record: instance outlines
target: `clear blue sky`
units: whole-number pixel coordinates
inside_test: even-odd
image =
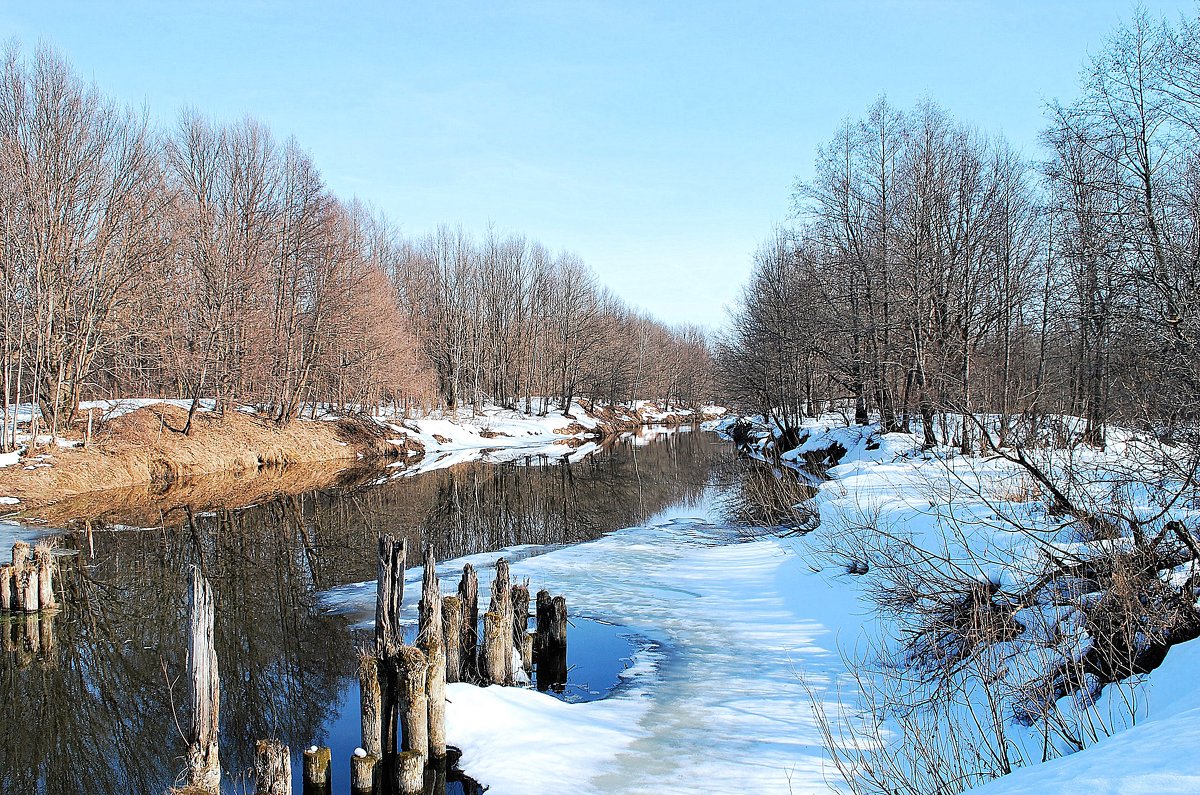
[[[787,214],[792,181],[809,173],[816,149],[846,116],[858,115],[881,93],[905,107],[927,95],[985,131],[999,131],[1034,157],[1046,99],[1071,97],[1083,60],[1134,7],[1124,0],[1047,0],[843,2],[334,2],[30,2],[0,2],[0,32],[25,44],[50,43],[104,90],[170,124],[187,104],[227,121],[249,114],[267,123],[280,138],[293,134],[313,155],[330,186],[342,197],[358,196],[387,212],[407,234],[418,235],[445,221],[481,233],[489,224],[577,252],[617,293],[665,320],[717,326],[748,272],[753,249]],[[1196,3],[1145,0],[1154,15],[1196,13]]]

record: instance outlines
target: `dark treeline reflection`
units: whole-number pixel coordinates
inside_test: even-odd
[[[28,640],[24,625],[3,626],[4,651],[0,656],[3,714],[0,724],[0,793],[160,793],[173,784],[182,768],[185,743],[177,726],[188,725],[185,641],[186,567],[199,564],[212,585],[217,599],[216,638],[222,686],[221,756],[230,792],[244,789],[231,778],[251,769],[253,740],[274,736],[296,749],[324,740],[323,729],[337,711],[340,685],[355,669],[354,640],[345,619],[319,610],[316,592],[339,584],[374,579],[377,534],[384,531],[405,535],[412,550],[432,541],[440,560],[516,544],[573,543],[641,522],[670,505],[697,499],[728,449],[708,433],[676,433],[650,441],[623,439],[578,463],[544,462],[539,466],[467,464],[367,487],[341,488],[284,497],[238,510],[180,509],[165,516],[162,526],[150,529],[116,529],[96,524],[63,535],[60,578],[67,607]],[[334,760],[341,779],[345,760]]]

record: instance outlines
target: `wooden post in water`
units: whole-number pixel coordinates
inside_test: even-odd
[[[522,665],[528,678],[532,681],[533,671],[533,662],[534,656],[533,652],[536,633],[531,632],[527,632],[522,640],[521,651]]]
[[[375,654],[380,662],[378,669],[381,687],[381,759],[389,760],[398,748],[398,721],[401,698],[397,681],[395,658],[403,644],[403,629],[399,619],[403,600],[406,542],[388,534],[380,535],[378,546],[376,620],[375,633]]]
[[[34,550],[34,558],[37,572],[40,610],[57,609],[57,604],[53,588],[53,575],[55,564],[53,553],[50,547],[45,544],[39,544]]]
[[[358,672],[360,691],[361,734],[361,745],[368,755],[381,758],[383,750],[382,712],[381,697],[380,670],[378,659],[366,653],[361,653]]]
[[[30,554],[30,547],[28,543],[23,541],[19,541],[13,544],[11,562],[14,569],[18,571],[24,568],[25,563],[29,560]]]
[[[289,747],[276,741],[261,740],[256,743],[254,771],[255,777],[256,795],[292,795],[292,780],[290,751]]]
[[[18,576],[19,586],[18,590],[21,596],[21,609],[27,613],[35,613],[39,611],[40,601],[39,583],[36,569],[32,563],[25,563]]]
[[[462,638],[460,643],[461,663],[461,675],[463,679],[471,679],[476,669],[476,661],[478,657],[478,629],[479,615],[478,592],[478,578],[474,569],[469,563],[464,566],[458,589],[458,594],[462,604]]]
[[[446,648],[443,638],[443,607],[439,581],[436,572],[436,559],[432,545],[427,545],[425,551],[422,595],[420,600],[418,645],[425,652],[427,663],[425,687],[428,712],[428,759],[435,763],[445,758],[445,710]]]
[[[365,752],[365,749],[358,749],[350,760],[350,773],[351,795],[376,795],[376,775],[380,757]],[[358,751],[364,751],[360,756]]]
[[[0,565],[0,612],[10,612],[13,608],[13,567],[8,564]]]
[[[399,722],[401,729],[402,750],[418,752],[423,760],[427,758],[429,747],[429,711],[426,691],[428,663],[425,653],[416,647],[404,646],[397,653],[396,660],[401,709]]]
[[[218,751],[220,689],[214,639],[215,601],[210,587],[197,566],[192,566],[189,596],[188,677],[191,699],[191,722],[187,757],[188,783],[192,786],[214,794],[219,792],[221,783],[221,770]]]
[[[510,591],[510,597],[513,619],[512,627],[514,648],[521,651],[528,628],[530,595],[527,580],[525,583],[512,585]]]
[[[329,795],[331,791],[331,749],[327,747],[319,747],[315,746],[304,751],[303,758],[303,795]]]
[[[491,683],[505,685],[512,681],[512,651],[513,645],[512,636],[513,614],[510,584],[510,571],[508,561],[502,558],[497,561],[495,578],[493,582],[489,612],[497,615],[497,620],[501,621],[504,630],[501,637],[495,642],[499,644],[499,649],[495,650],[489,649],[489,654],[498,654],[503,657],[503,676],[498,680],[492,677],[492,672],[488,672]]]
[[[397,772],[396,783],[399,795],[424,795],[424,778],[425,756],[415,751],[405,751],[398,756],[396,768]]]
[[[385,659],[395,654],[403,642],[403,630],[399,620],[403,601],[406,543],[389,534],[380,535],[378,546],[376,622],[375,628],[376,654]]]
[[[537,673],[536,680],[537,689],[544,692],[549,689],[560,690],[566,681],[567,667],[566,662],[567,640],[567,610],[565,597],[559,596],[552,598],[547,590],[540,590],[536,597],[537,629],[535,652]]]
[[[463,677],[461,645],[463,641],[463,613],[461,599],[456,595],[443,596],[442,602],[443,632],[446,646],[445,651],[446,664],[445,671],[446,683],[455,683],[461,681]]]
[[[485,684],[506,685],[506,671],[504,661],[506,650],[506,639],[511,639],[511,625],[501,613],[490,611],[483,616],[483,634],[481,675]]]

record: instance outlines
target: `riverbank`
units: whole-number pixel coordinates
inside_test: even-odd
[[[552,446],[564,453],[643,424],[686,424],[718,416],[724,410],[667,410],[650,402],[618,407],[572,405],[572,411],[529,415],[494,407],[414,418],[389,415],[319,415],[279,426],[246,408],[219,417],[205,409],[196,412],[191,433],[184,435],[188,402],[132,400],[84,404],[79,421],[53,441],[43,436],[39,450],[25,455],[13,453],[0,457],[0,504],[21,518],[53,523],[80,517],[101,517],[108,511],[131,505],[152,512],[174,507],[253,502],[268,496],[291,494],[362,479],[364,472],[387,467],[390,473],[453,465],[488,451],[551,452]],[[93,418],[89,438],[87,413]]]

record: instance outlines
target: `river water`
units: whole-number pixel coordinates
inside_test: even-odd
[[[235,509],[200,506],[168,512],[154,528],[130,526],[108,512],[105,519],[47,533],[74,556],[62,558],[61,585],[67,607],[50,621],[27,627],[24,619],[2,619],[0,666],[0,791],[7,793],[159,793],[178,782],[186,746],[177,724],[186,720],[185,643],[186,573],[191,563],[201,566],[217,598],[216,640],[222,686],[221,756],[231,793],[251,790],[242,772],[251,769],[254,740],[273,736],[298,751],[312,744],[329,744],[334,752],[335,791],[346,791],[348,756],[358,742],[355,642],[365,630],[363,610],[344,608],[344,592],[373,587],[377,535],[385,531],[408,538],[411,559],[429,542],[441,561],[515,548],[510,554],[527,556],[597,538],[621,528],[695,514],[698,502],[724,516],[720,542],[788,528],[794,494],[775,490],[778,472],[735,458],[730,447],[712,434],[686,429],[650,429],[612,441],[582,460],[537,456],[499,464],[474,462],[380,482],[381,477],[356,478],[367,484],[314,491]],[[589,701],[606,696],[642,640],[618,626],[573,617],[570,679],[560,698]],[[775,499],[780,512],[761,508]]]

